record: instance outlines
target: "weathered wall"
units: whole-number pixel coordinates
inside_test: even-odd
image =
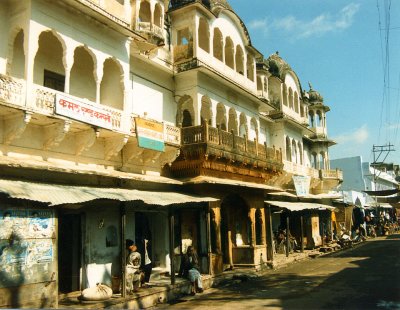
[[[2,266],[0,272],[0,307],[50,307],[56,305],[57,301],[57,286],[56,282],[57,276],[56,247],[56,222],[53,210],[45,209],[38,209],[31,205],[27,204],[22,207],[18,207],[14,205],[3,203],[0,209],[0,265]]]

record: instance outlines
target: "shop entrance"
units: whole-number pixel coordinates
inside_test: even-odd
[[[58,220],[59,231],[58,238],[58,259],[59,281],[59,293],[66,293],[80,290],[80,278],[81,256],[81,214],[64,214],[60,213]]]
[[[249,210],[247,205],[243,198],[238,195],[233,194],[224,198],[221,204],[221,242],[223,257],[223,261],[224,265],[231,265],[235,263],[232,251],[233,247],[239,247],[245,245],[250,245],[252,236],[251,235],[251,221],[249,217]]]

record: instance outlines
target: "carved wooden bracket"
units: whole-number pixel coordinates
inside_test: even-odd
[[[4,133],[4,144],[9,145],[13,140],[17,139],[22,135],[31,119],[32,113],[28,112],[24,112],[26,113],[18,113],[17,115],[13,115],[12,117],[5,119],[4,128],[5,128]]]
[[[77,133],[75,136],[76,145],[75,150],[75,154],[79,156],[80,155],[81,155],[83,151],[86,151],[92,147],[95,142],[97,137],[94,129],[90,129]]]
[[[141,160],[143,164],[147,164],[151,162],[154,163],[157,161],[163,152],[161,152],[149,149],[145,149],[143,153],[142,154]]]
[[[49,150],[50,148],[58,146],[63,139],[64,139],[66,135],[69,131],[71,123],[71,121],[63,121],[46,127],[45,130],[45,140],[43,145],[43,149],[45,150]]]
[[[126,144],[128,141],[129,137],[130,136],[126,135],[124,136],[120,136],[108,138],[106,139],[105,150],[105,159],[108,160],[112,158],[110,157],[116,156],[122,149]]]

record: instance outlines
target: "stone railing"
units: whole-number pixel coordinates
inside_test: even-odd
[[[56,93],[64,94],[63,92],[59,92],[55,90],[35,84],[32,84],[32,92],[33,98],[29,102],[31,108],[39,112],[39,113],[51,115],[54,114],[55,107]]]
[[[149,33],[153,34],[162,39],[164,38],[164,33],[162,28],[149,22],[144,22],[137,20],[136,25],[136,31],[141,32]]]
[[[211,127],[207,124],[200,126],[182,127],[182,145],[186,146],[205,143],[211,146],[212,145],[218,146],[229,152],[236,153],[241,155],[255,158],[266,161],[272,161],[282,163],[282,155],[280,151],[262,144],[249,140],[245,137],[241,137],[229,132],[217,128]]]
[[[289,173],[297,175],[309,176],[313,178],[319,178],[319,171],[316,169],[302,165],[302,164],[295,163],[285,160],[283,160],[284,166],[283,170]]]
[[[5,103],[20,106],[25,106],[25,96],[26,90],[25,86],[26,84],[24,80],[20,80],[4,75],[0,74],[0,101],[4,101]]]

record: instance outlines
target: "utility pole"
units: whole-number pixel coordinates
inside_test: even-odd
[[[376,167],[384,166],[383,165],[384,163],[390,152],[391,152],[395,151],[394,146],[395,145],[388,143],[390,144],[382,145],[373,145],[373,154],[374,160],[372,164],[370,165],[373,167],[374,171],[373,175],[374,179],[374,191],[378,190],[377,189],[377,179],[382,171],[380,169],[378,175]],[[375,201],[376,211],[379,221],[379,209],[377,201],[377,197],[375,194]],[[380,159],[383,158],[382,160]]]

